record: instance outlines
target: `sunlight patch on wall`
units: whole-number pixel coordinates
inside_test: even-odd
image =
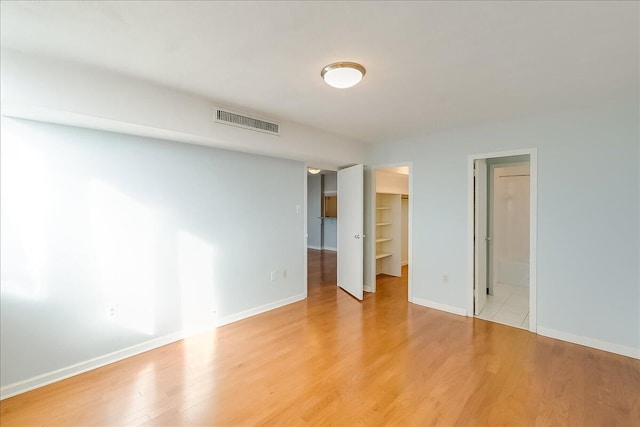
[[[181,293],[181,301],[182,323],[183,330],[191,331],[215,327],[215,319],[214,266],[214,251],[211,245],[185,231],[178,231],[178,258],[179,282]]]
[[[109,321],[126,328],[145,334],[153,335],[155,327],[155,284],[154,261],[157,235],[157,228],[153,213],[147,207],[103,182],[94,180],[89,183],[89,196],[91,207],[91,216],[92,236],[95,250],[97,278],[102,294],[104,305],[104,315]]]
[[[42,278],[47,259],[45,231],[45,215],[50,205],[46,165],[42,155],[29,147],[28,142],[8,132],[2,131],[2,138],[0,205],[1,234],[0,287],[2,293],[33,300],[45,299],[47,293]]]

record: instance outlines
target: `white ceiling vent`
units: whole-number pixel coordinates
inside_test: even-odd
[[[261,119],[238,113],[223,108],[217,107],[215,111],[215,121],[219,123],[225,124],[242,128],[256,131],[274,135],[279,135],[279,124],[267,121]]]

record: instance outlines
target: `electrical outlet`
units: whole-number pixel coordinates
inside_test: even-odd
[[[449,281],[449,276],[446,274],[444,274],[443,277],[443,283],[448,283]]]
[[[115,305],[113,305],[109,306],[108,311],[108,313],[109,317],[113,318],[117,316],[118,312],[118,308],[117,304]]]
[[[277,281],[277,277],[278,275],[277,271],[272,271],[271,274],[271,280],[272,282]]]
[[[282,275],[283,279],[286,279],[288,275],[288,271],[285,269],[284,268]]]

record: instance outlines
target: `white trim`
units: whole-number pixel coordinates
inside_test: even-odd
[[[413,216],[414,184],[414,169],[413,162],[407,162],[406,164],[409,168],[409,173],[408,177],[409,179],[408,222],[408,232],[407,236],[408,240],[407,244],[408,246],[408,301],[413,303],[414,299],[413,295],[414,289],[413,282],[413,240]]]
[[[467,313],[470,317],[474,316],[474,282],[475,278],[474,273],[474,223],[475,219],[474,212],[474,202],[473,198],[474,188],[474,163],[475,157],[469,154],[467,164]]]
[[[526,149],[480,154],[472,154],[468,155],[467,175],[467,315],[471,317],[474,312],[474,243],[473,180],[473,170],[474,160],[479,159],[506,157],[524,155],[529,155],[530,173],[530,278],[529,288],[530,292],[529,299],[529,332],[536,333],[537,327],[537,222],[537,148]]]
[[[309,248],[308,241],[308,170],[308,166],[305,162],[304,166],[303,177],[303,205],[302,209],[303,217],[303,237],[302,241],[304,250],[303,251],[303,272],[304,282],[303,291],[304,297],[306,300],[308,293],[308,252],[306,248]]]
[[[576,335],[544,327],[538,326],[538,334],[544,336],[568,342],[593,348],[633,358],[640,359],[640,349],[587,337]]]
[[[75,376],[107,365],[163,346],[178,341],[201,331],[183,331],[164,336],[101,356],[63,368],[8,385],[4,386],[0,388],[0,400],[4,399]],[[210,329],[214,328],[213,324]]]
[[[337,248],[335,247],[324,247],[319,250],[321,250],[335,252],[337,252]]]
[[[0,400],[4,399],[72,377],[154,349],[164,346],[202,332],[237,321],[305,299],[306,295],[306,289],[304,293],[261,306],[243,311],[239,313],[227,316],[217,321],[215,325],[208,326],[198,329],[178,332],[154,339],[123,349],[63,368],[43,374],[18,382],[4,386],[0,388]]]
[[[322,250],[322,248],[318,246],[311,245],[307,245],[307,248],[310,249],[318,250]]]
[[[304,293],[300,294],[270,303],[260,306],[248,309],[235,314],[229,315],[222,318],[217,321],[215,325],[219,327],[269,311],[306,299],[306,292]]]
[[[432,301],[416,297],[413,297],[411,302],[415,304],[438,310],[462,316],[467,316],[467,312],[464,308],[453,306]]]
[[[530,332],[537,333],[537,234],[537,215],[538,211],[537,202],[537,180],[537,149],[532,149],[530,156],[530,237],[530,266],[529,277],[530,293],[529,298],[530,302],[529,321],[529,328]]]

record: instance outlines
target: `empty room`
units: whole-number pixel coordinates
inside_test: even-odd
[[[4,1],[0,3],[0,422],[1,426],[246,425],[436,426],[636,426],[640,424],[640,7],[638,1]]]

